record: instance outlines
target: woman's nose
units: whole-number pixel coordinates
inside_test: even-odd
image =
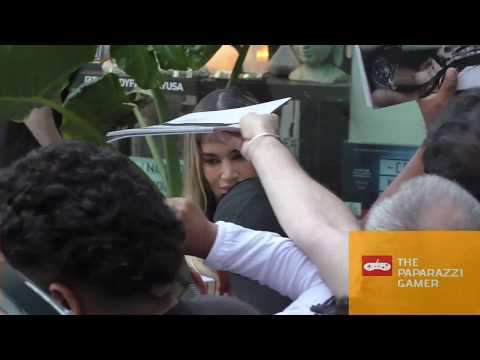
[[[222,179],[228,181],[235,180],[237,179],[239,175],[238,172],[233,165],[227,162],[228,163],[224,163],[222,167]]]

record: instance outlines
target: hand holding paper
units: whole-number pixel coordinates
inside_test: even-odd
[[[159,135],[185,134],[200,133],[210,133],[216,130],[225,130],[239,132],[241,118],[250,113],[261,114],[269,114],[288,102],[292,98],[285,98],[264,103],[240,108],[217,111],[199,112],[185,115],[161,125],[157,125],[144,128],[115,131],[107,133],[108,142],[113,142],[122,139],[140,136]]]
[[[249,113],[241,119],[240,125],[241,131],[241,135],[224,131],[215,131],[215,137],[220,141],[231,146],[232,146],[241,151],[243,156],[250,160],[251,146],[252,145],[251,140],[256,138],[260,135],[268,134],[277,135],[279,130],[279,119],[277,115],[273,114],[266,114],[258,115],[260,114]]]

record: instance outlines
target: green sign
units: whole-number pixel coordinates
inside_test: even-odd
[[[164,168],[159,168],[154,159],[146,157],[130,156],[129,158],[146,173],[153,182],[157,185],[159,189],[163,194],[167,194],[167,187],[165,177]],[[183,170],[183,161],[181,161],[180,165]],[[166,165],[165,160],[163,159],[165,167]]]

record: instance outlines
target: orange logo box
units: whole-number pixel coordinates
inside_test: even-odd
[[[350,233],[349,246],[349,313],[366,315],[373,314],[480,314],[480,232],[371,232],[364,231]]]

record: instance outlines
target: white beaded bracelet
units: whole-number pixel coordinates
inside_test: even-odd
[[[250,149],[251,149],[253,143],[258,139],[262,137],[269,136],[276,138],[279,140],[281,139],[279,135],[272,133],[261,133],[255,136],[251,139],[249,141],[248,153],[250,153]],[[250,154],[248,154],[249,159],[250,158]]]

